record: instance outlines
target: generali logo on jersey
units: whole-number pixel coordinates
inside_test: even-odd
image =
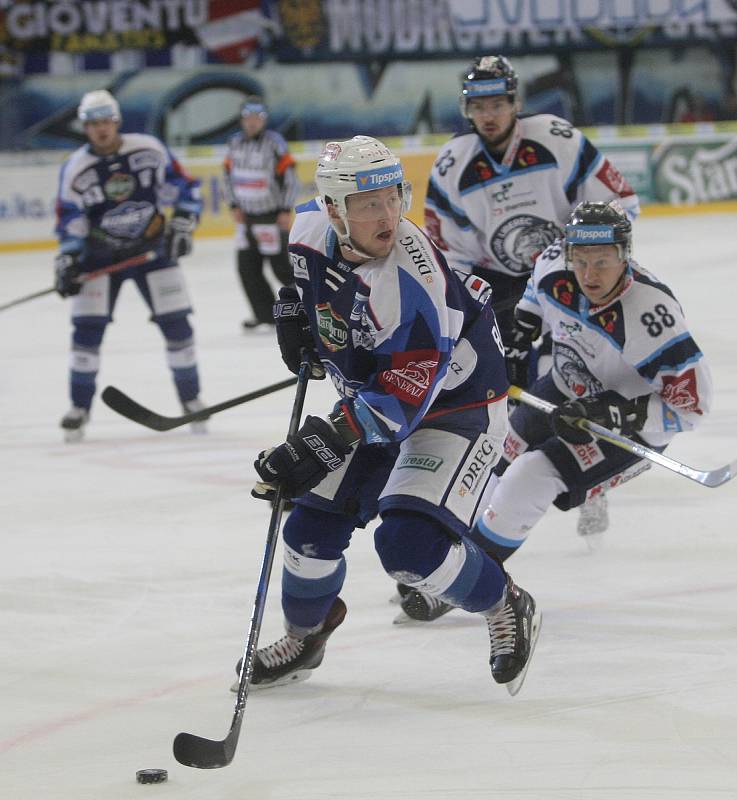
[[[379,383],[390,393],[397,397],[402,401],[418,407],[423,401],[434,379],[438,366],[439,352],[435,350],[420,350],[392,354],[392,368],[379,373]]]

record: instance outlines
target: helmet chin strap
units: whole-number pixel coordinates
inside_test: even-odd
[[[331,215],[330,222],[337,237],[339,246],[348,250],[360,258],[365,259],[373,259],[377,257],[360,250],[350,238],[350,230],[348,221],[341,216],[336,221]]]

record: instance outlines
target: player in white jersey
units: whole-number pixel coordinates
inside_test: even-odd
[[[637,195],[614,166],[603,156],[581,131],[562,118],[549,114],[520,115],[517,74],[505,56],[476,57],[463,83],[460,101],[462,115],[468,119],[473,130],[453,138],[442,148],[429,176],[425,207],[425,228],[444,254],[450,266],[480,275],[492,286],[495,310],[505,345],[510,344],[514,306],[522,294],[536,257],[562,233],[563,225],[578,202],[618,199],[631,220],[640,212]]]
[[[56,208],[60,252],[55,261],[55,288],[62,297],[71,297],[72,339],[69,380],[72,406],[61,422],[67,442],[81,439],[96,389],[100,345],[107,325],[111,320],[122,283],[129,278],[135,282],[166,342],[167,358],[181,405],[189,412],[202,408],[193,332],[188,317],[192,310],[178,259],[191,251],[193,234],[202,207],[198,181],[188,176],[161,140],[145,134],[120,133],[121,115],[117,100],[106,89],[85,93],[77,111],[89,143],[75,151],[61,168]],[[80,283],[79,278],[89,272],[133,260],[136,264]],[[174,205],[173,213],[167,222],[162,211],[165,203]],[[194,430],[203,430],[202,422],[192,426]]]
[[[308,416],[301,429],[285,443],[262,453],[254,466],[264,483],[255,488],[256,496],[268,497],[276,482],[296,504],[285,525],[282,599],[287,635],[256,652],[252,683],[271,686],[305,677],[322,661],[326,640],[343,620],[347,609],[339,596],[346,570],[344,554],[353,533],[379,514],[382,520],[374,532],[375,547],[387,573],[467,611],[477,613],[489,628],[491,676],[515,693],[523,679],[539,628],[540,614],[531,595],[516,586],[500,565],[466,537],[507,430],[506,394],[508,386],[502,347],[484,281],[452,271],[421,229],[403,217],[410,197],[400,161],[380,141],[360,135],[348,141],[328,143],[318,162],[316,181],[320,197],[299,207],[289,241],[296,286],[282,288],[275,313],[281,354],[289,368],[299,372],[300,352],[306,348],[322,375],[327,370],[341,399],[326,418]]]
[[[225,188],[236,225],[237,268],[244,292],[253,310],[253,318],[243,321],[243,327],[247,329],[267,326],[273,330],[274,321],[272,315],[274,296],[271,286],[264,274],[264,258],[268,258],[272,270],[279,283],[286,285],[292,282],[288,251],[288,235],[298,186],[294,160],[283,137],[278,132],[267,128],[268,111],[262,99],[254,96],[247,99],[241,110],[241,131],[230,139],[224,163]]]
[[[647,462],[592,436],[572,423],[583,417],[661,451],[678,432],[692,429],[710,409],[713,385],[705,358],[689,332],[681,307],[671,291],[631,258],[631,224],[616,204],[585,202],[578,206],[566,227],[565,239],[549,246],[539,258],[515,314],[529,344],[543,324],[549,325],[553,342],[553,368],[530,387],[530,392],[559,406],[551,417],[521,405],[511,415],[504,456],[487,490],[488,505],[471,534],[475,542],[502,561],[516,551],[551,504],[566,511],[605,489],[610,489],[645,470]]]
[[[425,207],[425,227],[452,266],[483,277],[493,288],[493,305],[508,354],[516,352],[514,308],[523,291],[536,257],[562,233],[562,227],[579,201],[606,201],[617,198],[631,220],[640,212],[637,195],[618,171],[581,132],[564,119],[548,114],[521,115],[518,93],[518,77],[510,62],[503,56],[491,55],[476,58],[463,82],[460,100],[461,112],[469,121],[473,130],[453,138],[441,150],[429,177]],[[417,592],[410,593],[400,583],[401,606],[406,616],[422,622],[434,619],[451,609]],[[607,520],[604,495],[582,508],[577,528],[580,534],[606,529]],[[549,353],[549,340],[546,336],[542,347],[532,350],[533,370],[543,370],[538,356]],[[510,381],[519,385],[521,376],[510,371]]]

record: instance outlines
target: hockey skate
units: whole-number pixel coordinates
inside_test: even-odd
[[[346,607],[343,601],[337,596],[320,629],[301,638],[294,636],[289,633],[274,643],[256,651],[250,686],[264,688],[306,680],[321,663],[324,656],[327,640],[334,630],[343,622],[346,612]],[[240,678],[242,659],[236,665],[236,671]],[[239,680],[230,689],[234,692],[238,692]]]
[[[579,516],[577,526],[578,535],[584,538],[590,550],[595,550],[599,548],[602,542],[602,535],[609,527],[608,502],[605,492],[601,492],[592,497],[579,507]]]
[[[194,421],[190,423],[190,429],[192,433],[197,435],[206,434],[208,431],[206,420],[209,419],[209,415],[200,420]],[[204,403],[198,398],[182,403],[185,413],[195,413],[205,408]]]
[[[398,591],[401,595],[400,585],[407,591],[401,597],[400,604],[402,611],[394,618],[394,624],[402,624],[413,621],[430,622],[451,611],[454,607],[431,595],[398,583]]]
[[[390,604],[400,604],[405,596],[413,589],[405,584],[401,583],[397,583],[395,592],[389,599]]]
[[[537,609],[535,601],[529,593],[514,584],[511,577],[507,576],[507,585],[504,605],[498,612],[487,615],[487,622],[490,640],[490,665],[493,678],[497,683],[505,684],[510,695],[517,695],[525,679],[540,631],[542,615]]]
[[[65,441],[69,443],[81,441],[84,435],[84,429],[89,420],[89,410],[81,407],[74,406],[65,414],[60,423],[60,425],[64,432]]]

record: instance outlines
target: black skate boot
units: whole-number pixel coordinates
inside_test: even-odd
[[[255,657],[251,685],[255,687],[270,687],[305,680],[310,676],[312,671],[320,665],[323,659],[327,640],[334,630],[343,622],[346,612],[346,605],[338,596],[331,607],[321,628],[303,638],[299,638],[288,633],[272,645],[257,650]],[[239,680],[230,688],[236,693],[239,687]],[[241,660],[237,664],[236,671],[240,678]]]
[[[410,587],[404,587],[410,590],[403,596],[400,604],[402,611],[394,620],[394,624],[401,624],[411,621],[429,622],[439,618],[455,608],[433,596]]]
[[[543,615],[537,610],[535,601],[529,593],[514,584],[511,577],[507,576],[507,588],[503,607],[495,613],[488,615],[487,620],[490,642],[490,661],[492,676],[497,683],[506,685],[510,695],[516,695],[524,682],[539,634]]]
[[[389,602],[392,604],[400,604],[403,599],[408,593],[412,591],[412,588],[402,583],[397,582],[396,585],[396,590],[394,595],[389,598]]]
[[[84,429],[89,420],[89,410],[82,407],[72,406],[70,410],[65,414],[60,423],[61,427],[64,431],[65,442],[76,442],[82,440],[84,433]]]

